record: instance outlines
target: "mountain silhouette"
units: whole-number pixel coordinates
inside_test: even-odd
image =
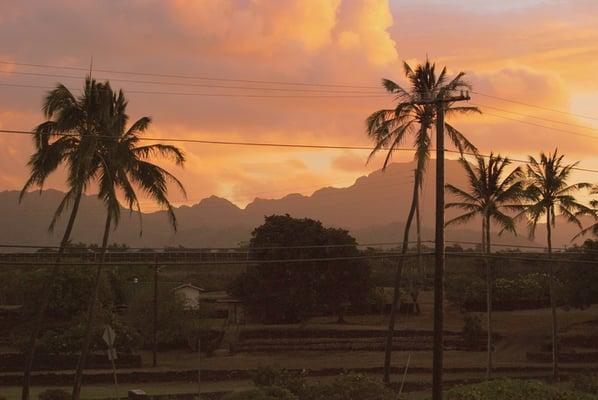
[[[234,247],[250,238],[251,231],[263,222],[264,216],[274,214],[288,214],[295,217],[307,217],[317,219],[326,225],[348,229],[360,243],[401,242],[406,217],[411,199],[414,162],[390,164],[385,171],[378,170],[366,176],[359,177],[351,186],[343,188],[326,187],[315,191],[312,195],[290,194],[278,199],[256,199],[242,209],[226,199],[215,196],[208,197],[193,205],[177,207],[175,212],[180,226],[175,234],[169,226],[165,211],[142,214],[142,236],[138,216],[123,209],[121,223],[111,237],[112,241],[126,244],[132,247],[160,247],[181,245],[187,247]],[[0,217],[6,227],[0,233],[0,242],[4,244],[21,244],[45,246],[57,245],[63,230],[66,212],[53,234],[47,232],[47,227],[63,193],[54,189],[28,193],[19,205],[17,191],[0,192]],[[94,195],[85,195],[82,200],[78,217],[72,236],[72,242],[98,243],[101,238],[105,215],[102,203]],[[435,160],[430,160],[421,198],[422,239],[433,240],[435,196]],[[475,219],[465,225],[447,228],[447,240],[480,242],[480,221]],[[446,182],[465,188],[466,178],[461,166],[456,161],[446,160]],[[569,224],[557,223],[554,239],[554,247],[568,245],[577,228]],[[527,231],[522,224],[518,236],[507,234],[493,237],[493,243],[526,245],[532,243],[527,238]],[[538,226],[536,244],[544,244],[544,226]],[[446,219],[457,216],[458,210],[447,210]],[[412,228],[411,240],[415,240],[415,228]]]

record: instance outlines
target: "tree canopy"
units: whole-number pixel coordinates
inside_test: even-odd
[[[370,283],[370,273],[368,265],[362,259],[352,258],[360,255],[355,239],[345,230],[336,228],[324,227],[321,222],[311,219],[299,219],[286,215],[272,215],[266,217],[264,223],[253,231],[249,245],[250,257],[262,261],[249,267],[247,272],[238,277],[231,286],[230,293],[245,301],[249,313],[257,319],[270,323],[291,323],[300,321],[311,315],[340,312],[345,303],[362,304],[366,301]],[[319,261],[324,257],[332,260]]]

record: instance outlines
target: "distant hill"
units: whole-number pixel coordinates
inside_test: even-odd
[[[138,218],[124,210],[122,222],[112,236],[112,241],[127,243],[130,247],[156,247],[182,245],[188,247],[232,247],[249,239],[251,231],[262,222],[265,215],[288,213],[296,217],[308,217],[318,219],[327,225],[346,228],[362,243],[400,241],[411,198],[412,172],[415,166],[412,162],[390,164],[385,172],[379,171],[358,178],[353,185],[345,188],[328,187],[317,190],[310,196],[290,194],[278,199],[263,199],[257,198],[243,209],[225,199],[214,196],[204,199],[195,205],[177,207],[176,212],[179,222],[179,229],[176,234],[170,229],[164,212],[154,212],[143,215],[143,235],[139,236]],[[63,194],[56,190],[44,190],[40,195],[36,192],[28,194],[22,203],[18,204],[18,191],[5,191],[0,193],[0,219],[5,227],[0,232],[0,242],[39,245],[57,245],[63,228],[60,224],[52,236],[47,231],[48,223]],[[85,196],[82,201],[79,216],[72,236],[74,242],[99,243],[105,214],[101,203],[93,196]],[[433,159],[428,168],[422,199],[422,215],[423,239],[433,239],[434,217],[434,194],[435,164]],[[480,222],[475,220],[465,225],[447,229],[447,240],[480,242]],[[446,161],[446,181],[462,187],[466,185],[464,173],[456,161]],[[554,237],[554,246],[567,245],[576,228],[561,222],[557,227]],[[496,243],[529,244],[525,229],[520,229],[520,236],[505,235],[493,238]],[[544,244],[543,226],[539,226],[537,242]],[[447,219],[457,215],[455,211],[447,210]]]

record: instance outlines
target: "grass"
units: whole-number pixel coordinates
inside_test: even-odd
[[[128,390],[135,389],[142,389],[148,394],[155,395],[164,394],[187,393],[193,393],[197,392],[198,387],[197,383],[170,383],[133,384],[121,384],[118,388],[118,396],[126,399]],[[115,396],[115,389],[114,385],[102,384],[100,385],[85,385],[82,389],[82,400],[103,399],[111,398]],[[202,392],[211,392],[224,391],[243,390],[253,387],[252,383],[248,381],[237,381],[233,382],[219,382],[215,383],[207,382],[202,384]],[[10,387],[0,387],[0,393],[9,400],[20,400],[21,387],[8,386]],[[32,399],[36,399],[40,392],[46,389],[46,387],[36,387],[32,387]],[[53,389],[60,388],[70,393],[71,387],[56,386],[52,386]]]
[[[254,369],[261,366],[274,366],[299,369],[352,368],[370,368],[382,366],[384,352],[303,352],[255,353],[241,353],[230,356],[201,357],[202,368],[213,370]],[[550,325],[550,309],[494,313],[495,331],[504,338],[498,343],[494,356],[495,367],[518,367],[541,366],[548,368],[548,364],[529,363],[525,357],[526,351],[537,350],[538,346],[549,339]],[[272,328],[325,329],[385,329],[387,317],[379,315],[347,316],[348,324],[336,324],[334,317],[314,318],[304,325],[271,326]],[[420,298],[421,316],[399,316],[398,329],[432,330],[432,292],[423,292]],[[561,331],[581,333],[584,322],[595,320],[598,315],[598,306],[593,306],[585,310],[558,310]],[[185,351],[159,352],[159,370],[194,369],[197,365],[197,354]],[[473,367],[484,369],[486,361],[486,352],[447,351],[445,355],[445,368]],[[193,392],[197,386],[193,383],[154,383],[150,384],[121,385],[120,394],[126,395],[127,389],[140,388],[152,394]],[[463,324],[463,315],[447,304],[445,318],[445,330],[460,331]],[[83,394],[86,399],[111,397],[114,393],[111,385],[86,385]],[[252,386],[249,381],[227,381],[223,382],[207,382],[203,385],[206,391],[217,391]],[[431,368],[432,363],[431,351],[411,352],[411,367]],[[447,380],[484,377],[481,373],[458,373],[445,374]],[[10,399],[18,399],[20,389],[16,387],[0,387],[0,393]],[[404,367],[408,352],[394,352],[393,357],[393,367]],[[427,382],[431,379],[430,374],[413,375],[409,373],[408,379],[414,382],[416,378]],[[151,353],[143,351],[142,355],[145,366],[151,365]],[[264,325],[246,325],[241,329],[262,329]],[[34,393],[34,399],[41,389],[36,387]],[[577,365],[564,363],[564,368]],[[156,370],[144,366],[145,371]],[[590,366],[598,369],[598,364]]]

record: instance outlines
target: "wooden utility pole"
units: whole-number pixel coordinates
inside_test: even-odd
[[[157,366],[157,342],[158,320],[158,285],[159,269],[157,259],[157,255],[155,255],[154,270],[154,285],[153,308],[153,328],[152,359],[152,366],[155,367]]]
[[[445,255],[444,218],[444,188],[445,184],[444,173],[444,121],[446,104],[461,101],[470,100],[469,93],[462,93],[459,96],[441,97],[432,101],[436,106],[436,186],[436,203],[435,252],[434,293],[434,332],[433,355],[433,400],[442,400],[443,379],[443,345],[444,315],[443,302]]]
[[[436,151],[436,194],[435,249],[434,292],[434,332],[433,355],[433,400],[442,400],[443,348],[443,323],[444,317],[443,302],[444,280],[445,251],[444,234],[444,133],[444,125],[445,103],[441,101],[437,102]]]
[[[448,104],[455,102],[470,100],[469,92],[462,92],[457,96],[451,96],[440,94],[436,99],[424,99],[411,103],[420,105],[431,104],[436,105],[436,190],[435,231],[435,257],[434,280],[434,297],[433,376],[433,400],[442,400],[443,354],[444,312],[444,293],[445,242],[444,231],[444,188],[445,184],[444,173],[444,128],[445,110]]]

